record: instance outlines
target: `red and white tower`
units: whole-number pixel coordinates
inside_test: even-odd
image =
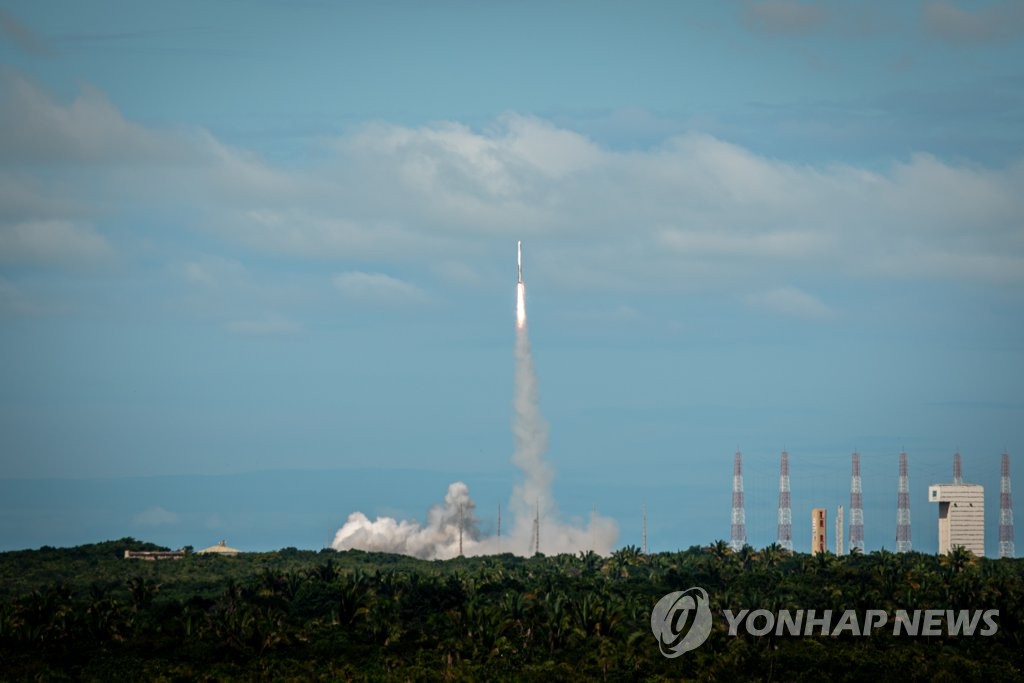
[[[742,477],[742,458],[741,453],[738,449],[734,457],[733,489],[732,500],[731,529],[731,537],[730,546],[733,551],[739,551],[746,543],[743,478]]]
[[[849,548],[851,553],[855,551],[864,552],[864,527],[862,493],[860,466],[860,456],[858,452],[853,452],[852,457],[850,500],[850,531]]]
[[[788,453],[784,450],[781,454],[780,465],[779,492],[777,538],[777,544],[787,550],[792,551],[792,518]]]
[[[1000,505],[999,552],[1000,558],[1015,558],[1014,535],[1014,526],[1011,493],[1011,489],[1008,451],[1003,452],[1001,462]]]
[[[897,522],[896,552],[904,553],[912,551],[911,532],[911,523],[908,470],[907,463],[907,454],[901,450],[899,457],[898,503]]]

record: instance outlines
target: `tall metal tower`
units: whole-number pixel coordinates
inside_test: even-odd
[[[644,503],[642,513],[642,535],[643,555],[648,555],[647,542],[647,520],[646,505]]]
[[[788,453],[784,449],[781,454],[780,465],[778,512],[777,544],[787,550],[793,551],[792,536],[792,518],[790,484]]]
[[[835,543],[835,554],[841,557],[844,553],[843,524],[843,507],[840,503],[837,510],[837,515],[835,525],[835,534],[836,538]]]
[[[540,542],[540,527],[539,504],[539,499],[536,503],[536,508],[535,517],[533,523],[531,538],[531,545],[535,555],[539,554]]]
[[[1011,489],[1008,452],[1004,450],[1001,461],[1000,506],[999,554],[1000,558],[1015,558],[1014,535],[1014,526],[1011,493]]]
[[[864,553],[864,527],[862,493],[860,469],[860,455],[855,451],[852,455],[852,463],[850,497],[850,535],[849,544],[851,553],[855,550]]]
[[[730,546],[733,551],[739,551],[746,543],[743,478],[742,477],[742,458],[741,453],[738,449],[734,457],[733,489],[732,498],[731,531],[731,537]]]
[[[911,521],[907,459],[907,454],[901,450],[899,457],[898,509],[897,520],[896,553],[904,553],[912,551],[911,532]]]
[[[953,456],[953,484],[963,484],[961,457],[961,455],[958,449]]]

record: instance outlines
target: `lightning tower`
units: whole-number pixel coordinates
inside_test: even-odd
[[[999,548],[999,558],[1015,558],[1014,535],[1014,529],[1008,452],[1004,450],[1001,460],[1000,505]]]
[[[962,472],[961,455],[958,449],[954,454],[953,461],[953,484],[962,484],[963,482]]]
[[[642,514],[642,535],[643,555],[648,555],[647,542],[647,521],[646,504],[644,504]]]
[[[779,490],[778,513],[777,540],[778,545],[787,550],[792,551],[792,519],[788,454],[785,450],[781,452],[780,465]]]
[[[855,550],[864,553],[864,527],[862,493],[860,469],[860,456],[858,452],[852,453],[850,500],[850,532],[849,545],[851,553]]]
[[[734,466],[731,523],[731,537],[730,546],[733,551],[739,551],[746,543],[743,478],[742,477],[742,458],[741,453],[738,449],[734,457]]]
[[[911,532],[911,521],[907,459],[907,454],[902,450],[899,456],[898,508],[897,519],[896,553],[904,553],[912,551]]]
[[[539,500],[536,505],[536,509],[533,527],[532,536],[534,555],[538,555],[540,552],[540,523]]]
[[[836,538],[835,543],[835,552],[836,556],[842,556],[844,552],[843,523],[843,506],[839,504],[837,511],[835,534]]]

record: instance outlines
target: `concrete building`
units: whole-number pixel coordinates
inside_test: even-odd
[[[826,510],[822,508],[813,508],[811,512],[812,541],[811,548],[812,555],[826,552],[827,544]]]
[[[134,551],[126,549],[124,552],[124,559],[138,559],[148,561],[171,560],[177,560],[185,557],[188,553],[184,550],[170,551]]]
[[[939,504],[938,529],[938,553],[947,554],[955,547],[963,547],[978,556],[984,556],[984,487],[977,484],[954,483],[930,485],[928,495],[929,501]]]

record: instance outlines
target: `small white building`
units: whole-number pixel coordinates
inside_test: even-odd
[[[225,556],[237,556],[241,551],[235,548],[227,546],[225,540],[221,540],[218,544],[198,551],[197,554],[213,554]]]
[[[984,489],[982,485],[961,483],[930,485],[928,495],[929,501],[939,504],[938,531],[938,553],[946,554],[956,547],[962,547],[980,557],[985,555],[984,542]]]

